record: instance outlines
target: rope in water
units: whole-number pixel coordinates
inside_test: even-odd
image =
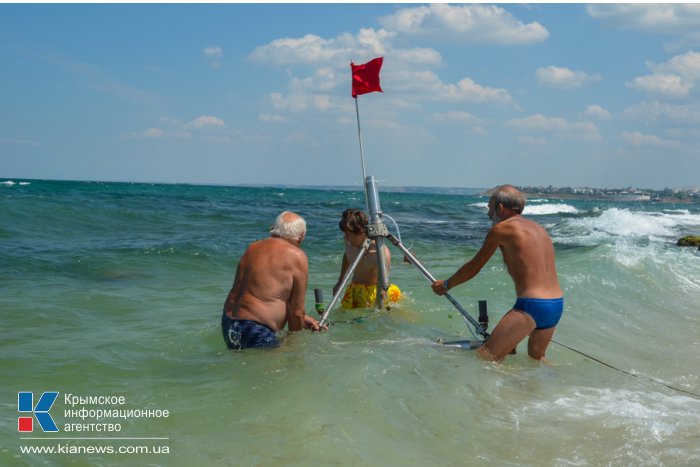
[[[689,395],[700,400],[700,395],[680,388],[669,385],[659,380],[647,376],[636,374],[631,372],[614,366],[599,359],[578,350],[556,341],[552,339],[552,342],[558,345],[581,355],[603,365],[612,369],[631,376],[645,379],[664,386],[672,390]]]

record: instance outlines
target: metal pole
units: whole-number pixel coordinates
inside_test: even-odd
[[[367,201],[370,217],[370,223],[368,226],[368,236],[374,240],[376,245],[378,274],[377,294],[376,303],[378,308],[382,308],[383,304],[383,296],[389,288],[389,276],[384,245],[384,239],[388,234],[388,230],[381,219],[382,212],[380,205],[379,198],[374,177],[370,175],[365,178],[365,189],[367,196]]]
[[[365,164],[363,146],[361,134],[358,99],[355,96],[356,117],[357,121],[358,135],[360,151],[361,158],[362,180],[364,181],[366,177],[365,172]],[[365,194],[366,202],[368,203],[366,187],[365,188]],[[367,203],[368,210],[369,210],[369,204]]]
[[[338,300],[339,298],[343,296],[343,292],[359,263],[365,255],[369,249],[371,244],[370,240],[366,239],[361,250],[355,260],[348,269],[342,281],[337,293],[333,298],[323,314],[319,324],[321,327],[325,322],[331,310]]]

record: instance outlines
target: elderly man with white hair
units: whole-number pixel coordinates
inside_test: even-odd
[[[289,331],[298,331],[304,328],[316,331],[320,330],[318,321],[305,314],[305,299],[308,277],[308,259],[300,247],[306,232],[306,223],[302,217],[290,211],[285,211],[278,216],[268,238],[251,243],[240,259],[233,284],[224,305],[222,320],[223,337],[228,348],[238,350],[255,347],[275,347],[279,345],[277,334],[287,325]]]

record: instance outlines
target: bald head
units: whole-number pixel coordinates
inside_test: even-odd
[[[271,234],[272,236],[301,242],[306,232],[306,223],[304,219],[297,214],[290,211],[284,211],[277,216],[275,223],[271,230]]]
[[[521,191],[511,185],[503,185],[498,187],[491,197],[489,204],[495,207],[499,204],[502,204],[504,208],[508,209],[517,214],[522,214],[526,201],[525,197]]]

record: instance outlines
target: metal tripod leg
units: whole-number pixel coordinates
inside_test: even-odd
[[[470,331],[475,338],[479,338],[474,331],[475,329],[485,339],[489,337],[489,333],[473,318],[469,314],[448,292],[445,296],[461,314],[467,323]],[[391,234],[388,234],[387,237],[391,242],[403,252],[406,257],[431,283],[435,283],[435,279],[431,274],[412,254],[402,243]],[[474,330],[469,325],[470,324],[473,326]]]
[[[355,270],[360,262],[367,253],[370,247],[371,243],[370,239],[368,237],[363,244],[362,249],[354,261],[346,272],[336,294],[331,301],[323,314],[321,319],[319,325],[323,326],[331,310],[338,300],[343,294],[345,288],[350,279],[353,275]]]

